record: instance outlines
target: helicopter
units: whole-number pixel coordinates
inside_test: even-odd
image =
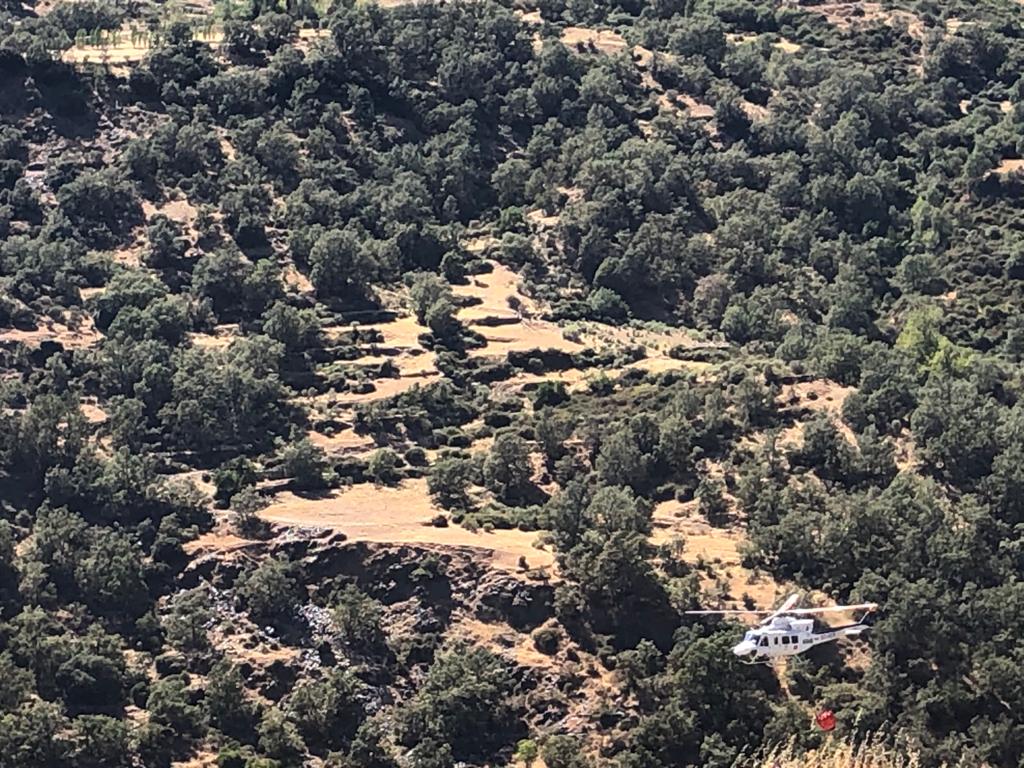
[[[879,607],[874,603],[867,603],[817,608],[796,608],[801,596],[799,592],[789,596],[777,610],[698,610],[685,612],[691,615],[723,615],[736,614],[765,615],[756,628],[748,630],[741,641],[731,651],[744,662],[754,664],[761,663],[768,664],[777,659],[798,655],[814,646],[844,637],[857,637],[870,627],[865,622],[866,616]],[[829,613],[854,612],[865,611],[861,618],[853,623],[816,632],[813,618],[803,619],[795,617]]]

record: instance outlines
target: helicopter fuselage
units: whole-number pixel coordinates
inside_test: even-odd
[[[846,636],[857,636],[867,629],[867,624],[860,623],[828,629],[816,633],[813,619],[799,619],[783,616],[776,616],[766,625],[746,632],[742,641],[732,649],[734,654],[746,663],[765,663],[775,659],[797,655],[816,645]]]

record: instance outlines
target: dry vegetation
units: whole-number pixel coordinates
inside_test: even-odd
[[[467,548],[477,552],[496,567],[518,571],[520,558],[525,558],[530,568],[549,568],[553,562],[553,553],[538,546],[538,533],[515,530],[501,530],[472,532],[460,526],[449,524],[444,527],[433,526],[432,521],[444,512],[431,503],[425,480],[410,479],[393,488],[363,483],[341,491],[333,491],[322,497],[302,498],[290,492],[281,493],[268,508],[261,512],[263,519],[276,524],[306,528],[338,530],[352,541],[422,545],[426,547]]]
[[[880,739],[869,738],[863,742],[854,744],[839,740],[831,740],[824,746],[808,753],[788,747],[781,747],[762,757],[744,760],[737,764],[737,768],[916,768],[921,764],[913,749],[888,746]]]

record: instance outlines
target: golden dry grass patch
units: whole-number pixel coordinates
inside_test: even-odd
[[[877,739],[868,739],[858,744],[832,739],[817,749],[805,752],[790,745],[783,745],[762,756],[747,758],[736,763],[736,768],[918,768],[920,764],[918,757],[912,750],[890,746]]]
[[[204,495],[211,497],[215,494],[216,488],[209,474],[201,470],[191,470],[184,472],[178,473],[172,476],[171,481],[191,484],[195,488]]]
[[[556,659],[537,650],[530,635],[515,631],[506,624],[485,622],[475,618],[465,617],[454,624],[449,631],[450,635],[455,638],[472,640],[474,644],[483,646],[496,653],[512,658],[518,665],[536,668],[549,669],[556,667],[558,663]]]
[[[829,379],[817,379],[812,381],[800,382],[782,387],[777,401],[780,406],[802,408],[816,412],[822,412],[830,415],[835,426],[844,439],[853,446],[857,444],[856,436],[849,426],[842,420],[842,407],[847,397],[856,391],[855,387],[842,385]],[[780,444],[798,444],[802,442],[803,424],[798,424],[783,431],[780,436]]]
[[[109,253],[111,260],[117,263],[130,268],[137,268],[142,266],[142,255],[144,248],[143,243],[136,243],[132,245],[114,250]]]
[[[171,768],[214,768],[219,765],[217,760],[218,754],[211,751],[202,751],[182,761],[171,761]]]
[[[714,108],[710,105],[699,101],[690,95],[676,93],[670,94],[661,92],[657,97],[657,102],[661,111],[680,112],[691,118],[699,120],[712,120],[716,114]]]
[[[417,387],[423,387],[436,383],[443,378],[440,373],[428,373],[409,375],[392,378],[377,378],[372,380],[374,387],[373,391],[361,393],[348,393],[323,395],[317,396],[316,400],[329,399],[332,405],[343,407],[385,399],[407,392]]]
[[[351,364],[369,368],[376,367],[378,368],[386,363],[391,363],[397,368],[402,376],[423,376],[437,372],[434,355],[424,352],[419,354],[401,353],[396,355],[376,354],[368,354],[352,360]],[[372,349],[378,349],[384,345],[373,345]]]
[[[468,285],[453,286],[455,295],[479,299],[479,304],[459,310],[458,316],[486,339],[486,347],[472,351],[473,356],[502,357],[513,351],[525,351],[538,348],[560,350],[571,353],[581,351],[584,345],[565,338],[560,327],[554,323],[533,318],[542,311],[538,304],[519,289],[520,277],[505,265],[492,262],[492,272],[474,276]],[[505,323],[501,325],[483,325],[479,322],[486,319],[496,319]],[[514,309],[510,300],[519,308]]]
[[[159,206],[147,200],[143,201],[142,206],[144,214],[148,220],[156,215],[163,215],[170,220],[188,227],[192,225],[198,215],[198,210],[187,200],[179,199],[168,201]]]
[[[481,303],[459,310],[459,318],[468,322],[485,317],[492,317],[514,319],[519,318],[519,313],[513,309],[510,300],[517,302],[524,314],[536,314],[539,306],[533,299],[523,293],[519,287],[521,280],[520,276],[505,265],[495,262],[490,262],[493,271],[484,274],[472,276],[467,284],[452,286],[453,293],[458,296],[477,299]]]
[[[87,421],[92,424],[100,424],[105,422],[108,417],[107,413],[94,402],[82,402],[80,405],[80,410]]]
[[[602,53],[613,54],[626,49],[627,43],[621,34],[611,30],[602,30],[583,27],[571,26],[563,29],[561,39],[564,45],[571,47],[582,45],[588,48],[593,48]]]
[[[510,352],[521,352],[536,349],[554,349],[570,353],[582,351],[584,346],[576,342],[566,339],[562,334],[561,328],[553,323],[545,321],[525,321],[515,325],[492,327],[479,327],[475,328],[486,340],[487,344],[484,348],[471,351],[474,356],[503,357]]]
[[[300,293],[311,294],[314,292],[314,287],[308,277],[296,268],[294,264],[288,264],[282,271],[282,278],[285,285],[294,289]]]
[[[492,396],[500,397],[520,393],[524,387],[530,387],[546,382],[560,382],[566,384],[569,389],[574,385],[587,380],[588,371],[572,368],[564,370],[537,374],[527,372],[519,373],[503,381],[492,383],[491,388]]]
[[[213,333],[208,333],[190,332],[188,336],[192,344],[197,347],[207,349],[223,349],[229,346],[235,339],[239,338],[239,329],[238,324],[223,324],[215,327]]]
[[[213,553],[223,553],[243,549],[258,543],[251,540],[240,537],[226,530],[216,530],[205,533],[183,545],[183,549],[188,556],[193,557]]]
[[[479,254],[484,252],[489,248],[499,243],[498,239],[492,235],[479,235],[466,240],[464,244],[465,249],[471,253]]]
[[[796,405],[813,410],[823,410],[839,413],[845,400],[850,394],[856,391],[855,387],[843,385],[829,379],[816,379],[811,381],[799,382],[781,387],[778,400],[781,405]]]
[[[713,364],[705,362],[681,360],[662,355],[647,357],[629,364],[625,369],[638,369],[655,374],[670,371],[677,371],[684,370],[699,373],[712,368]]]
[[[1003,175],[1024,171],[1024,159],[1020,158],[1008,158],[1002,160],[993,170],[994,174]]]
[[[290,492],[279,493],[274,502],[259,514],[267,522],[284,525],[338,530],[353,541],[445,547],[471,548],[489,556],[494,566],[516,571],[520,557],[525,557],[530,568],[551,567],[554,560],[552,552],[534,547],[539,534],[514,530],[501,530],[472,532],[453,523],[444,528],[432,525],[431,520],[442,512],[430,499],[425,478],[406,480],[394,487],[361,484],[327,494],[321,498],[302,498]]]
[[[379,331],[383,337],[383,342],[376,343],[378,346],[408,348],[421,348],[419,341],[419,335],[429,332],[428,328],[418,323],[415,317],[411,315],[397,317],[387,322],[368,324],[355,324],[355,329],[361,331]],[[352,326],[337,326],[323,329],[328,334],[351,331]]]
[[[375,443],[370,437],[356,433],[353,429],[344,429],[333,435],[327,435],[311,429],[307,434],[311,443],[320,447],[329,453],[365,453],[375,448]]]

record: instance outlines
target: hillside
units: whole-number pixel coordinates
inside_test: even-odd
[[[465,0],[461,2],[0,0],[0,675],[0,767],[442,768],[503,765],[573,768],[1019,766],[1024,758],[1024,585],[1024,368],[1024,7],[1016,0],[798,2],[787,0]],[[820,646],[775,667],[742,665],[731,652],[743,623],[685,614],[696,607],[770,607],[798,589],[814,604],[872,601],[882,606],[862,639]],[[838,718],[834,732],[816,729],[813,714],[828,707]]]

